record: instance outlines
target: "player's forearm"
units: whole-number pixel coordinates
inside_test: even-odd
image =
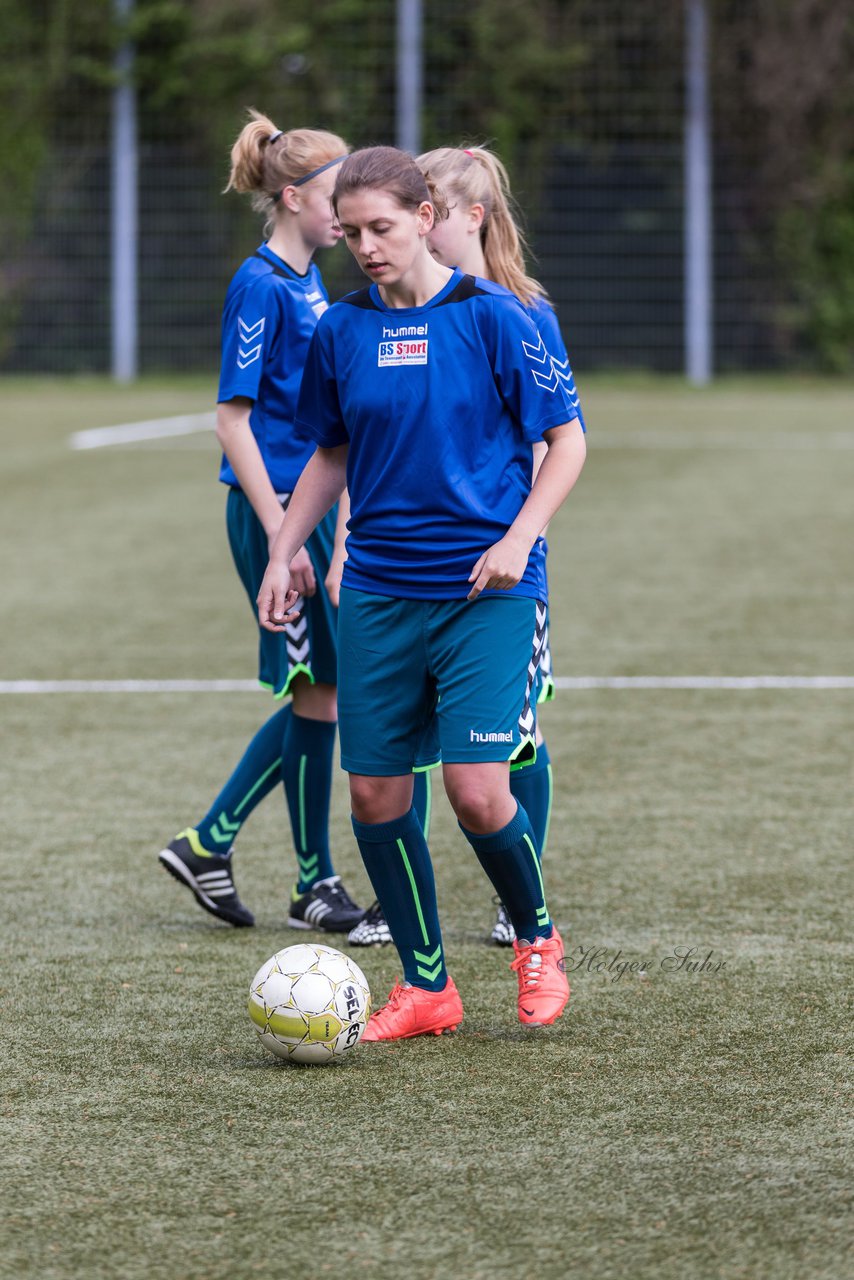
[[[217,405],[216,431],[217,437],[240,486],[269,537],[274,536],[281,524],[282,509],[271,482],[250,425],[251,400],[236,400]]]
[[[531,547],[574,487],[583,467],[586,456],[585,436],[578,421],[574,420],[546,434],[547,451],[538,469],[531,491],[508,532]]]
[[[345,488],[346,478],[347,444],[331,449],[318,448],[306,466],[295,488],[280,529],[271,551],[271,562],[288,565],[299,548],[303,546],[312,532],[338,499]]]

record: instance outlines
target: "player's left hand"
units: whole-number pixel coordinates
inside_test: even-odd
[[[507,590],[518,584],[526,569],[530,552],[530,548],[507,535],[487,550],[476,562],[468,579],[473,585],[467,597],[470,601],[476,599],[485,589],[500,590]]]
[[[268,566],[256,599],[259,623],[265,629],[272,632],[283,632],[286,625],[292,622],[298,616],[300,597],[299,592],[291,586],[289,569],[271,561]]]

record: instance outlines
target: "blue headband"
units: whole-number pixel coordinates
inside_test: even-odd
[[[296,187],[301,186],[335,165],[340,163],[347,158],[346,154],[329,161],[288,185]]]

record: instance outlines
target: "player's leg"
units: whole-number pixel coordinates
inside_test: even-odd
[[[551,815],[553,784],[552,768],[548,748],[539,730],[539,724],[536,735],[537,755],[534,762],[510,772],[510,791],[520,806],[528,815],[538,856],[542,860],[546,847]],[[511,920],[504,904],[498,898],[496,919],[489,939],[497,946],[511,946],[516,936]]]
[[[429,839],[429,832],[432,813],[432,768],[416,768],[413,772],[413,805],[420,825],[426,839]]]
[[[283,747],[282,775],[297,861],[298,879],[291,892],[288,920],[290,927],[331,932],[349,932],[362,918],[365,910],[351,900],[334,868],[329,841],[329,817],[337,720],[337,611],[332,605],[324,585],[334,540],[335,516],[334,510],[321,522],[306,544],[315,572],[317,587],[315,595],[304,600],[300,615],[286,629],[283,636],[288,663],[287,686],[292,695],[292,715]]]
[[[550,756],[541,728],[539,709],[554,698],[555,692],[549,636],[549,610],[538,604],[537,625],[535,636],[535,653],[538,658],[533,690],[532,703],[537,709],[536,740],[536,761],[511,771],[510,786],[514,795],[526,810],[530,818],[539,855],[543,857],[546,850],[552,808],[553,780]]]
[[[431,860],[422,826],[412,806],[413,771],[426,726],[431,722],[434,692],[424,658],[421,630],[422,602],[397,600],[345,589],[340,593],[339,636],[342,657],[339,702],[342,765],[349,773],[354,832],[369,876],[403,964],[403,983],[394,986],[388,1004],[374,1014],[364,1036],[368,1040],[396,1039],[454,1029],[462,1019],[462,1004],[446,969]]]
[[[290,903],[289,924],[345,933],[363,916],[363,909],[352,902],[334,872],[329,854],[328,818],[335,730],[335,682],[337,678],[336,615],[321,585],[317,594],[284,634],[272,634],[259,628],[259,683],[280,698],[294,694],[294,706],[283,707],[253,738],[237,766],[197,827],[184,829],[159,855],[166,869],[191,889],[202,907],[232,925],[252,925],[253,917],[237,897],[231,861],[234,841],[249,815],[280,781],[284,782],[297,852],[300,893]],[[227,530],[234,562],[257,621],[255,600],[268,560],[267,535],[244,494],[232,488],[228,496],[226,514]],[[331,515],[308,544],[320,585],[325,576],[334,528]]]
[[[380,946],[390,944],[392,937],[379,900],[377,898],[348,935],[348,942],[354,946]],[[413,786],[412,807],[425,838],[429,840],[429,832],[432,808],[433,777],[435,766],[416,766],[412,776]]]
[[[268,793],[280,783],[284,739],[291,719],[291,708],[287,705],[274,714],[253,736],[240,760],[199,822],[182,830],[159,854],[160,861],[174,877],[191,889],[200,907],[235,927],[252,925],[255,919],[237,896],[232,867],[233,843],[249,816]],[[235,565],[254,610],[253,586],[257,591],[267,558],[266,536],[245,495],[231,489],[226,504],[227,531]],[[259,683],[275,692],[285,658],[281,638],[259,630]]]
[[[430,631],[431,659],[438,683],[438,712],[445,788],[462,830],[511,918],[517,937],[515,966],[520,977],[519,1017],[531,1026],[552,1022],[561,1012],[570,994],[562,966],[563,946],[549,914],[539,858],[529,817],[510,791],[510,764],[527,748],[533,727],[530,704],[535,667],[531,661],[536,648],[535,602],[518,597],[485,597],[472,604],[435,606],[436,625]]]
[[[510,771],[510,790],[529,817],[538,854],[542,860],[546,847],[552,806],[553,778],[549,752],[541,731],[540,720],[537,713],[536,735],[536,759]],[[538,605],[535,650],[539,647],[539,656],[531,701],[538,714],[540,705],[554,697],[554,689],[548,633],[548,610]],[[490,939],[496,945],[511,946],[516,935],[505,906],[499,899],[497,903],[497,913]]]
[[[212,914],[234,926],[251,926],[255,919],[238,897],[234,882],[231,862],[234,842],[243,824],[258,804],[281,780],[283,742],[291,717],[291,708],[287,705],[270,718],[252,738],[243,756],[203,818],[193,827],[184,828],[159,854],[160,861],[173,876],[191,889],[200,905]]]

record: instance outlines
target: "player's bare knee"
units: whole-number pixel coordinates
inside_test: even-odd
[[[412,776],[390,778],[350,774],[350,794],[352,815],[360,822],[371,824],[393,821],[405,814],[412,805]]]
[[[466,829],[479,834],[491,833],[506,825],[511,819],[516,807],[506,784],[500,786],[495,779],[478,776],[468,776],[464,773],[444,779],[449,800],[460,823]]]

